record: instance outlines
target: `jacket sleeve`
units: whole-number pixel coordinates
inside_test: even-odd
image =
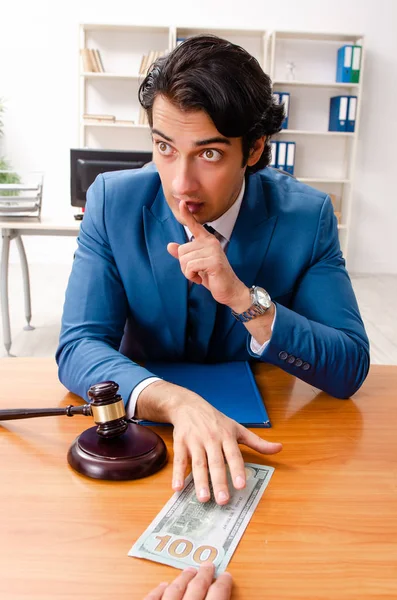
[[[78,246],[66,292],[59,346],[56,353],[56,358],[59,368],[59,379],[69,390],[85,399],[90,386],[103,380],[114,380],[119,386],[119,392],[126,403],[134,387],[139,383],[153,374],[130,360],[118,351],[123,334],[129,308],[123,285],[108,240],[104,220],[105,186],[103,176],[99,175],[87,193],[87,204],[78,239]]]
[[[327,196],[321,210],[317,232],[309,267],[298,281],[290,309],[277,303],[277,317],[270,342],[260,357],[261,361],[273,364],[337,398],[348,398],[357,391],[365,379],[369,368],[369,344],[352,287],[339,246],[337,223],[329,196]]]

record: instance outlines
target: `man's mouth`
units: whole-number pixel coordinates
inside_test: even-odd
[[[189,211],[193,214],[197,213],[202,207],[203,207],[204,203],[200,201],[190,200],[185,200],[186,205]],[[179,205],[181,201],[181,199],[175,198]]]

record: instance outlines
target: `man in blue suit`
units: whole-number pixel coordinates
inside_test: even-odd
[[[254,360],[270,363],[337,397],[347,398],[364,382],[369,366],[368,342],[339,246],[336,219],[328,196],[268,167],[270,159],[270,137],[282,128],[283,108],[273,101],[271,82],[254,58],[241,48],[211,35],[191,38],[153,65],[140,88],[140,102],[147,112],[152,134],[154,164],[146,169],[108,173],[98,177],[90,189],[73,268],[66,295],[60,343],[57,353],[60,380],[72,391],[85,398],[90,385],[110,378],[118,383],[130,416],[174,424],[174,458],[173,489],[182,489],[187,464],[190,459],[199,500],[209,500],[208,468],[218,504],[226,504],[229,498],[224,459],[228,462],[234,487],[241,488],[245,485],[244,463],[237,443],[245,444],[264,454],[279,452],[281,444],[266,442],[213,408],[199,395],[160,379],[138,363],[149,360],[211,362]]]

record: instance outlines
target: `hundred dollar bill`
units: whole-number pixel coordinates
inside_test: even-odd
[[[274,471],[274,467],[245,463],[246,487],[242,490],[235,490],[231,483],[230,475],[228,471],[230,498],[228,505],[220,506],[216,504],[211,493],[211,499],[205,503],[199,502],[196,496],[192,474],[187,477],[183,491],[175,493],[150,525],[130,549],[128,556],[143,558],[182,569],[190,566],[199,567],[201,563],[208,560],[214,563],[217,576],[224,571],[231,558]]]

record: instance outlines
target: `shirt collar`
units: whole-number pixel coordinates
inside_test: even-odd
[[[245,190],[245,179],[244,177],[241,189],[237,198],[231,207],[217,219],[207,223],[220,234],[229,242],[239,213]],[[192,234],[187,226],[184,226],[185,231],[188,238],[190,241]]]

